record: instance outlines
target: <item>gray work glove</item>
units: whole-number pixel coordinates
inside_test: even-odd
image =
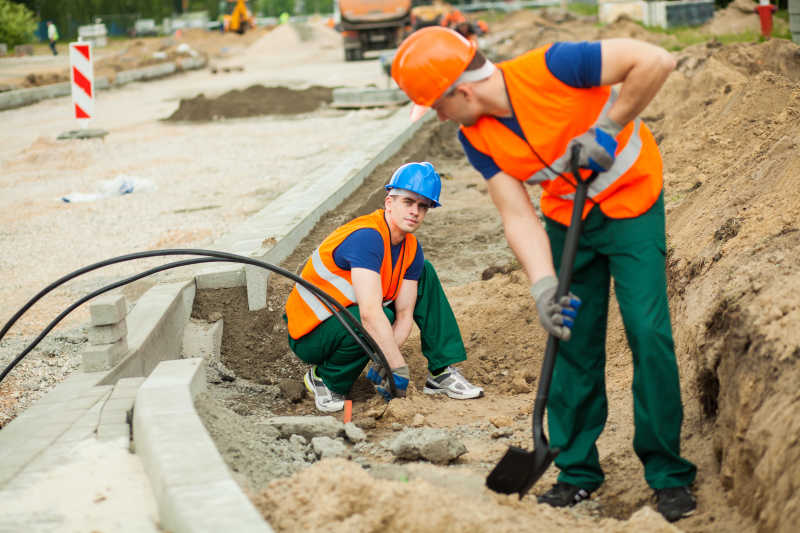
[[[572,327],[581,303],[580,299],[571,293],[561,298],[559,302],[554,301],[558,282],[554,276],[546,276],[531,286],[530,291],[535,301],[540,322],[547,332],[562,340],[566,341],[570,339]]]
[[[585,133],[575,138],[570,144],[570,150],[573,143],[580,145],[580,152],[578,164],[582,168],[586,168],[598,172],[603,172],[609,169],[614,163],[617,146],[616,136],[624,128],[604,115],[596,124]]]
[[[386,371],[382,366],[372,365],[368,370],[366,377],[375,384],[376,391],[382,395],[386,401],[390,401],[392,397]],[[392,373],[397,394],[397,397],[405,397],[410,380],[410,374],[407,364],[398,368],[392,369]]]

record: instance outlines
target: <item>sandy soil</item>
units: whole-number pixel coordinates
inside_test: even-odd
[[[609,324],[607,381],[611,415],[598,444],[607,479],[591,501],[565,511],[538,505],[533,496],[546,490],[557,474],[552,468],[525,499],[499,496],[484,489],[482,480],[511,444],[531,449],[530,416],[545,341],[523,276],[503,239],[501,225],[481,179],[462,158],[452,125],[430,124],[399,155],[378,170],[349,201],[314,232],[282,266],[295,271],[323,236],[337,225],[380,204],[381,188],[397,165],[408,160],[431,160],[445,176],[442,209],[431,212],[419,234],[428,258],[436,265],[456,313],[470,355],[463,372],[486,389],[485,398],[462,402],[421,395],[426,368],[415,337],[403,348],[412,369],[412,394],[384,405],[363,377],[353,389],[354,421],[367,429],[370,445],[352,448],[353,463],[326,459],[289,477],[265,475],[257,445],[259,421],[273,414],[314,414],[313,401],[297,385],[305,368],[288,350],[280,314],[289,283],[272,281],[269,310],[254,314],[244,312],[242,291],[212,291],[198,295],[196,320],[221,312],[224,319],[223,361],[235,373],[237,385],[218,383],[201,403],[209,427],[230,466],[277,531],[553,531],[673,531],[657,513],[632,448],[631,359],[615,304]],[[759,43],[698,45],[677,54],[679,67],[644,115],[660,142],[666,170],[669,287],[685,409],[682,452],[700,468],[696,486],[698,513],[674,525],[684,531],[793,531],[800,518],[797,496],[800,419],[794,413],[799,402],[800,354],[796,323],[800,315],[796,253],[800,207],[797,167],[800,102],[798,46],[783,40]],[[575,39],[631,35],[663,44],[664,34],[651,34],[627,20],[605,27],[550,12],[520,12],[505,22],[516,31],[496,46],[496,55],[511,55],[554,38]],[[395,461],[381,445],[402,428],[412,426],[446,428],[470,450],[449,467]],[[390,479],[374,473],[387,462],[403,471]],[[510,436],[497,436],[499,428],[511,428]]]
[[[415,337],[403,348],[413,372],[410,397],[385,404],[362,377],[353,389],[354,421],[367,430],[368,443],[351,448],[352,461],[326,460],[308,466],[308,454],[291,460],[264,432],[263,418],[278,414],[315,414],[313,403],[298,385],[305,368],[289,351],[280,314],[290,284],[272,276],[267,310],[247,313],[242,290],[199,292],[193,314],[196,320],[224,319],[223,361],[232,374],[214,383],[197,404],[209,430],[236,477],[276,531],[675,531],[657,514],[632,447],[631,358],[615,305],[609,323],[607,378],[610,415],[598,444],[608,480],[590,501],[563,511],[536,504],[535,495],[547,489],[557,473],[552,468],[523,500],[489,493],[482,481],[511,444],[531,449],[530,417],[545,340],[525,280],[503,238],[501,225],[482,180],[463,159],[453,126],[430,123],[399,154],[380,167],[336,213],[326,218],[282,265],[293,272],[332,228],[378,206],[391,171],[405,161],[431,160],[445,176],[441,209],[431,212],[419,234],[427,256],[437,268],[456,313],[469,354],[463,373],[487,390],[483,399],[462,402],[422,395],[425,366]],[[669,288],[685,410],[683,453],[698,465],[698,512],[674,525],[684,531],[793,531],[799,522],[800,435],[800,350],[798,280],[799,215],[800,57],[796,44],[776,40],[732,45],[700,44],[676,54],[679,66],[643,116],[657,136],[665,162]],[[624,20],[605,27],[555,11],[524,11],[497,25],[493,56],[507,57],[552,40],[632,36],[670,47],[669,37]],[[406,426],[444,428],[466,445],[468,452],[448,467],[395,461],[382,444]],[[344,63],[332,35],[322,33],[319,42],[295,43],[271,63],[283,80],[300,79],[299,51],[318,47],[320,56],[337,58],[314,65],[316,83],[328,85],[345,69],[367,69],[370,62]],[[18,246],[17,233],[30,240],[51,228],[41,223],[32,234],[24,213],[42,208],[38,203],[23,204],[0,226],[5,248]],[[33,167],[50,165],[46,151],[28,142],[2,169],[26,168],[13,179],[43,182],[46,173],[32,174]],[[221,206],[199,212],[200,219],[225,211],[233,222],[248,211],[229,211],[245,197],[263,205],[268,199],[251,199],[245,186],[235,198],[197,198],[181,207]],[[188,140],[176,124],[160,124],[145,131],[159,144],[172,137],[181,145],[203,139],[204,124]],[[152,211],[153,242],[177,219]],[[209,234],[175,233],[174,238],[188,246],[208,242]],[[111,240],[84,237],[107,256],[116,251]],[[82,216],[87,228],[109,213],[98,207]],[[11,265],[14,279],[23,278],[29,259]],[[176,109],[177,97],[155,115],[163,119]],[[205,183],[207,195],[224,189],[222,182]],[[310,153],[300,153],[286,165],[303,165]],[[316,114],[305,117],[312,129],[321,129]],[[221,172],[217,167],[201,174],[206,181]],[[204,220],[181,230],[208,228]],[[71,160],[58,153],[57,161],[69,168]],[[25,294],[21,282],[8,297]],[[360,126],[367,115],[348,116]],[[251,135],[278,124],[269,121]],[[213,231],[226,229],[221,216]],[[249,161],[253,152],[236,152]],[[31,257],[50,257],[41,250]]]

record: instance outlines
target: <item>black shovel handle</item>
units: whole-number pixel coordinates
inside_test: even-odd
[[[579,148],[574,145],[571,157],[571,169],[576,181],[576,189],[570,224],[568,228],[562,253],[557,286],[555,297],[557,301],[568,294],[574,267],[574,263],[583,222],[582,215],[590,184],[597,176],[597,172],[593,172],[587,179],[581,179],[578,163]],[[559,339],[551,334],[548,338],[545,354],[542,365],[533,414],[533,427],[534,447],[548,447],[548,442],[543,429],[543,419],[545,407],[548,399],[552,375],[559,344]]]

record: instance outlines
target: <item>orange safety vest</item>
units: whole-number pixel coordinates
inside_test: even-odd
[[[474,126],[460,128],[474,148],[492,158],[502,171],[521,181],[542,185],[541,209],[544,215],[564,225],[569,225],[575,188],[571,183],[575,180],[571,172],[568,146],[571,140],[586,132],[606,114],[616,100],[616,92],[609,87],[575,88],[565,84],[554,76],[546,66],[545,54],[550,44],[499,64],[513,109],[527,142],[490,115],[483,115]],[[611,168],[599,174],[589,187],[588,196],[591,200],[586,203],[582,215],[584,219],[595,203],[609,218],[633,218],[647,211],[656,201],[661,191],[663,182],[661,157],[656,142],[647,126],[638,117],[623,128],[616,138],[618,144],[615,161]],[[581,173],[585,178],[591,172],[582,168]],[[568,181],[557,174],[567,176]]]
[[[340,268],[333,259],[333,253],[348,236],[359,229],[370,228],[377,230],[381,235],[384,245],[384,254],[380,270],[383,301],[385,306],[396,299],[406,272],[414,260],[417,249],[417,239],[411,234],[407,234],[400,253],[399,268],[395,269],[392,263],[391,245],[389,228],[384,217],[384,209],[379,209],[369,214],[359,217],[340,227],[323,240],[306,263],[301,273],[301,277],[327,293],[343,306],[347,307],[356,303],[355,291],[352,285],[351,272]],[[285,308],[289,333],[293,339],[299,339],[314,329],[333,314],[324,303],[303,286],[296,283],[288,298]]]

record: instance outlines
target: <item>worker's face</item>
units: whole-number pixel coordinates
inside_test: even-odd
[[[438,120],[443,121],[452,120],[465,126],[471,126],[475,124],[481,115],[471,87],[467,84],[460,84],[453,91],[440,97],[431,107],[437,112]]]
[[[431,205],[431,201],[425,197],[409,191],[403,191],[403,195],[393,195],[387,196],[385,203],[385,209],[390,226],[405,233],[413,233],[421,224]]]

